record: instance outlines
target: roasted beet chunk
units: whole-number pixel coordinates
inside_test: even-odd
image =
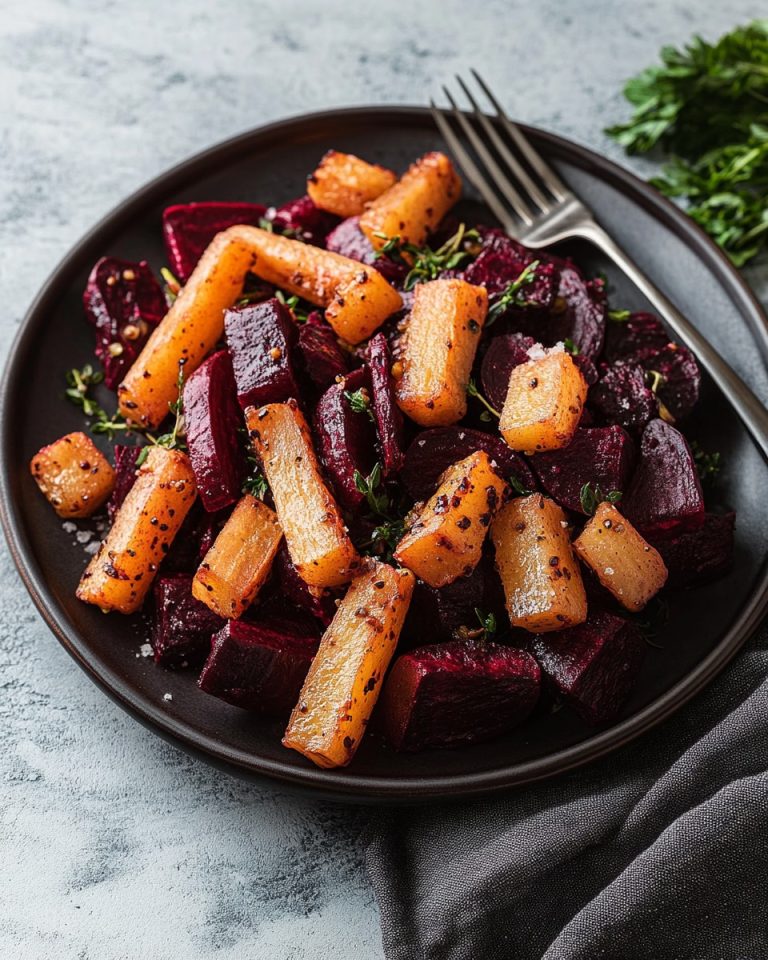
[[[517,332],[495,337],[490,342],[481,365],[481,381],[486,397],[492,406],[501,411],[506,398],[511,373],[514,368],[521,364],[529,361],[528,350],[535,345],[534,339]]]
[[[134,483],[136,478],[136,463],[141,451],[142,447],[117,444],[114,448],[114,455],[115,483],[112,494],[107,504],[107,510],[110,522],[114,522],[115,515],[121,506]]]
[[[210,652],[212,635],[224,626],[224,621],[192,595],[192,575],[176,574],[158,580],[154,588],[155,606],[152,637],[152,645],[156,662],[167,667],[201,664]]]
[[[651,541],[661,555],[669,572],[668,586],[678,588],[690,587],[709,582],[727,573],[731,566],[733,558],[735,513],[730,512],[723,514],[706,513],[702,527],[696,530],[685,532],[671,538],[651,537]]]
[[[326,238],[326,248],[341,255],[375,267],[385,278],[396,285],[402,282],[407,272],[407,267],[377,253],[368,239],[363,233],[359,226],[359,215],[342,221]]]
[[[327,236],[338,222],[340,218],[319,209],[307,195],[290,201],[275,209],[270,209],[266,215],[276,231],[296,238],[317,246],[323,246]]]
[[[246,469],[245,457],[238,435],[238,428],[242,419],[238,404],[231,361],[228,353],[222,350],[208,358],[191,376],[185,385],[183,395],[183,407],[188,449],[201,501],[207,511],[214,512],[232,504],[239,498]]]
[[[319,311],[312,311],[305,323],[300,326],[298,334],[298,352],[306,373],[317,388],[324,390],[347,372],[348,366],[345,356],[332,329],[323,319]]]
[[[553,340],[571,339],[581,355],[595,361],[602,350],[606,331],[606,304],[603,280],[586,281],[573,265],[566,261],[561,270],[557,295],[557,305],[560,309],[553,318],[550,335]]]
[[[217,514],[205,512],[200,501],[196,499],[162,564],[162,571],[169,573],[174,572],[194,573],[202,560],[212,545],[226,518],[227,510]]]
[[[474,262],[467,267],[463,277],[470,283],[485,286],[491,299],[505,290],[507,286],[518,278],[525,268],[535,261],[539,261],[533,281],[524,287],[526,308],[541,312],[549,310],[554,302],[558,285],[559,270],[553,262],[539,253],[529,249],[497,229],[482,229],[483,248]]]
[[[580,500],[580,491],[586,483],[598,486],[605,492],[626,490],[630,479],[635,457],[634,443],[628,433],[620,425],[598,428],[578,429],[570,445],[559,450],[537,454],[530,459],[530,464],[538,478],[543,489],[564,508],[577,512],[583,512]]]
[[[336,611],[335,596],[331,591],[318,588],[310,588],[300,576],[290,557],[287,547],[283,541],[275,557],[273,565],[281,598],[291,605],[319,620],[325,626],[329,625]]]
[[[152,330],[162,319],[167,309],[163,293],[146,261],[136,263],[105,256],[96,263],[89,277],[83,296],[86,319],[95,327],[96,337],[95,352],[104,369],[104,382],[112,391],[116,388],[142,349]]]
[[[686,530],[692,530],[701,526],[704,519],[704,504],[701,486],[691,451],[683,435],[671,425],[660,419],[650,421],[643,434],[640,449],[640,459],[631,485],[621,504],[621,510],[641,532],[659,536],[671,536]]]
[[[227,311],[225,315],[225,336],[231,356],[239,403],[242,408],[286,401],[290,398],[299,398],[292,353],[298,339],[297,327],[287,309],[276,297],[264,302]]]
[[[163,231],[166,253],[171,270],[183,284],[188,280],[201,256],[216,234],[238,224],[257,225],[267,210],[263,205],[240,202],[201,202],[175,205],[165,209],[163,215]]]
[[[669,338],[663,326],[654,315],[643,312],[631,313],[626,321],[610,323],[606,332],[605,349],[605,357],[610,364],[622,360],[631,360],[641,362],[663,350],[669,342]]]
[[[461,577],[445,587],[436,589],[418,580],[412,597],[402,635],[406,645],[412,647],[427,643],[454,639],[457,630],[461,627],[475,629],[480,626],[475,610],[484,607],[486,584],[485,565],[480,562],[468,576]]]
[[[408,493],[416,500],[426,499],[434,493],[440,476],[448,467],[478,450],[483,450],[495,461],[504,477],[513,478],[526,490],[536,489],[535,478],[524,459],[512,451],[499,437],[477,430],[455,426],[434,428],[420,432],[408,448],[400,478]]]
[[[540,670],[533,657],[523,651],[493,643],[479,644],[458,641],[424,647],[399,657],[388,676],[382,695],[380,708],[389,740],[397,750],[415,751],[429,747],[447,747],[489,739],[511,730],[529,715],[538,700],[540,689]]]
[[[645,644],[639,631],[634,624],[608,613],[598,612],[581,625],[557,632],[533,636],[530,646],[540,665],[545,684],[551,688],[589,724],[596,725],[607,723],[616,718],[632,689],[645,654]]]
[[[629,430],[640,430],[652,419],[658,415],[658,403],[655,396],[646,383],[646,375],[644,370],[639,364],[622,362],[610,367],[590,390],[588,402],[605,422],[622,426]]]
[[[395,399],[393,380],[391,372],[392,359],[385,335],[379,332],[368,343],[368,360],[371,382],[371,401],[377,428],[384,475],[389,476],[398,472],[401,468],[404,460],[403,445],[403,418]]]
[[[643,362],[650,375],[660,374],[661,378],[656,389],[658,397],[677,422],[685,419],[692,411],[698,401],[700,389],[701,377],[697,361],[691,352],[686,348],[670,343],[662,351]]]
[[[199,685],[203,691],[241,708],[272,716],[283,716],[289,713],[295,705],[308,670],[318,646],[317,639],[298,633],[289,632],[283,627],[273,630],[269,625],[230,620],[213,638],[211,651],[200,676]]]
[[[370,403],[370,378],[368,368],[362,367],[352,372],[341,382],[330,387],[320,399],[317,405],[314,419],[320,458],[330,479],[338,499],[346,509],[356,510],[364,500],[364,496],[357,488],[354,478],[355,470],[367,476],[375,464],[375,430],[367,407]]]

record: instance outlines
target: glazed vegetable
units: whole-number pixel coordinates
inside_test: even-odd
[[[585,623],[560,632],[532,637],[531,649],[541,668],[544,681],[555,693],[587,722],[593,725],[604,724],[616,718],[635,684],[638,672],[645,655],[646,645],[636,625],[614,615],[602,611],[592,615]]]
[[[491,533],[496,553],[496,564],[504,589],[508,614],[512,624],[538,634],[558,630],[584,622],[587,615],[586,595],[578,564],[575,558],[568,533],[568,522],[564,511],[551,500],[537,493],[529,496],[515,499],[502,507],[492,525]]]
[[[311,586],[326,587],[348,583],[359,565],[359,557],[348,535],[338,507],[323,480],[313,448],[311,435],[305,419],[294,400],[284,404],[273,404],[260,408],[249,408],[246,412],[246,422],[253,447],[260,460],[274,500],[279,522],[284,532],[291,558],[302,578]]]
[[[501,413],[499,430],[511,449],[527,452],[536,452],[564,447],[571,441],[579,424],[587,394],[587,384],[581,372],[567,352],[552,352],[538,359],[533,359],[514,368],[511,374],[505,403]]]
[[[579,557],[594,571],[601,583],[624,607],[633,612],[641,610],[664,585],[668,576],[666,567],[659,553],[647,543],[632,525],[613,505],[604,501],[598,507],[575,542],[574,547]]]
[[[196,497],[196,487],[193,472],[187,454],[153,445],[138,472],[137,478],[119,510],[107,537],[83,574],[77,590],[77,598],[106,610],[113,610],[126,614],[132,613],[140,608],[156,574],[158,568]]]
[[[224,621],[205,605],[199,602],[192,594],[192,575],[177,573],[157,581],[154,588],[155,607],[151,642],[156,663],[169,667],[199,666],[210,653],[212,635],[224,625]]]
[[[397,570],[382,562],[370,561],[352,582],[323,638],[287,727],[283,740],[285,746],[298,751],[320,767],[340,767],[349,763],[359,746],[379,694],[384,676],[395,649],[413,591],[414,577],[408,570]]]
[[[476,644],[454,641],[443,644],[432,644],[399,656],[387,677],[380,706],[388,739],[397,750],[415,751],[429,747],[446,747],[481,741],[510,731],[530,714],[538,700],[540,689],[540,668],[530,653],[495,643]]]
[[[308,177],[307,192],[317,207],[344,218],[362,214],[367,204],[382,194],[396,182],[397,178],[392,171],[376,164],[370,164],[356,156],[331,150],[325,154],[316,170]]]
[[[91,516],[109,499],[115,485],[115,475],[112,467],[91,440],[83,432],[76,432],[67,435],[40,450],[30,461],[30,470],[40,490],[49,501],[59,516],[66,518],[79,518]]]
[[[228,350],[231,356],[238,401],[242,408],[273,402],[282,402],[292,397],[298,398],[300,394],[295,372],[293,353],[298,340],[298,329],[288,309],[275,297],[262,302],[225,311],[225,333]]]
[[[224,311],[233,306],[241,291],[248,271],[318,305],[326,307],[326,318],[338,335],[351,343],[357,343],[371,335],[386,318],[401,306],[401,297],[374,268],[256,227],[235,226],[217,235],[206,250],[188,281],[118,389],[120,411],[127,419],[147,427],[156,427],[166,415],[175,398],[179,364],[183,365],[186,377],[192,373],[220,339],[224,328]]]
[[[240,500],[202,562],[195,575],[192,588],[193,595],[221,617],[231,619],[238,619],[254,600],[271,570],[272,562],[282,538],[282,532],[275,513],[257,498],[247,494]]]
[[[318,646],[317,638],[298,631],[292,623],[284,622],[249,623],[230,619],[212,638],[210,653],[199,679],[200,689],[235,706],[265,715],[283,717],[289,714],[295,703]]]
[[[486,315],[488,303],[486,290],[460,280],[452,279],[429,282],[416,286],[413,306],[401,344],[399,356],[402,366],[402,375],[395,385],[397,400],[400,407],[411,419],[423,426],[443,426],[452,424],[463,418],[467,409],[467,385]]]
[[[414,572],[422,580],[434,587],[442,587],[471,572],[480,560],[482,546],[495,513],[505,494],[506,486],[485,451],[477,451],[449,468],[441,477],[437,491],[418,513],[394,551],[394,558]]]
[[[381,250],[389,239],[397,238],[400,242],[421,246],[461,196],[461,181],[448,157],[437,151],[425,155],[412,164],[400,180],[370,204],[360,219],[360,228],[375,248]]]

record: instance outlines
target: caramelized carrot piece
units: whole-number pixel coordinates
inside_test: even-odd
[[[112,467],[88,436],[81,432],[76,432],[67,435],[40,450],[31,460],[30,470],[36,482],[59,516],[67,518],[77,518],[88,517],[98,510],[110,496],[114,486],[115,475]]]
[[[282,538],[282,532],[276,514],[258,499],[246,494],[238,503],[196,572],[192,585],[192,594],[222,618],[238,619],[254,600],[270,572],[273,560]]]
[[[312,587],[330,587],[348,583],[359,566],[360,559],[348,535],[339,508],[324,481],[314,451],[308,425],[294,400],[284,403],[246,409],[246,422],[253,447],[260,460],[273,497],[277,514],[293,564],[304,581]]]
[[[77,590],[77,598],[108,611],[115,610],[128,615],[140,608],[156,574],[158,568],[196,497],[195,479],[188,457],[183,452],[157,447],[152,447],[118,513],[106,539],[84,572]]]
[[[322,640],[283,738],[284,745],[301,753],[320,767],[340,767],[349,763],[360,743],[379,694],[384,676],[397,644],[415,584],[414,576],[407,570],[397,570],[382,562],[370,561],[351,584]]]
[[[391,170],[375,164],[371,164],[353,155],[330,150],[325,154],[316,170],[308,177],[307,192],[317,207],[344,218],[348,218],[362,214],[367,204],[379,196],[396,182],[397,177]]]

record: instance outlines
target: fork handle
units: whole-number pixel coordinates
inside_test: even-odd
[[[579,229],[579,235],[597,245],[627,276],[651,303],[678,340],[691,350],[719,388],[725,393],[759,448],[764,458],[768,461],[768,410],[765,405],[722,357],[707,339],[697,330],[659,289],[636,265],[617,243],[598,224],[592,223]]]

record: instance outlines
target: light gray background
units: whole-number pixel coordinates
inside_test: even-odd
[[[425,102],[439,83],[471,65],[480,67],[519,118],[573,137],[647,174],[650,163],[626,160],[601,130],[627,113],[619,92],[624,78],[653,61],[662,43],[681,43],[697,30],[710,38],[766,11],[760,2],[576,0],[371,2],[148,0],[29,0],[25,4],[0,0],[0,342],[4,357],[19,322],[40,284],[78,237],[124,196],[170,165],[228,136],[282,116],[340,105]],[[0,956],[22,960],[150,958],[154,960],[365,960],[382,957],[376,910],[363,870],[357,839],[366,811],[296,801],[276,789],[259,789],[230,780],[167,745],[127,717],[94,687],[56,643],[29,601],[3,545],[0,563]]]

